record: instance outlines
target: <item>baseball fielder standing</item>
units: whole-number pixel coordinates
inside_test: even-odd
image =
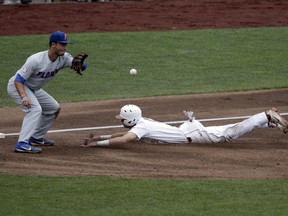
[[[78,74],[82,75],[82,71],[86,69],[87,64],[83,62],[88,55],[84,53],[78,55],[73,58],[70,54],[66,52],[67,46],[70,42],[68,41],[67,36],[64,32],[57,31],[51,34],[49,42],[49,49],[32,55],[28,58],[23,66],[18,70],[14,76],[10,78],[7,88],[8,93],[15,103],[19,105],[22,110],[25,114],[22,125],[19,138],[15,148],[15,152],[38,153],[42,151],[40,147],[34,147],[34,145],[50,146],[54,145],[54,141],[44,139],[45,135],[60,112],[60,106],[56,100],[45,91],[42,88],[45,84],[56,76],[61,69],[70,67],[75,70]]]

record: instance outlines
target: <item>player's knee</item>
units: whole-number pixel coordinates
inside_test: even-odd
[[[23,110],[25,114],[25,115],[29,115],[31,117],[29,118],[38,119],[40,118],[42,114],[42,110],[41,106],[33,106],[29,109],[23,109]]]
[[[37,106],[33,106],[29,109],[27,110],[30,112],[32,112],[36,114],[37,115],[41,115],[42,111],[42,107],[39,105]]]
[[[61,109],[60,105],[55,113],[55,118],[57,118],[60,113]]]
[[[239,138],[238,130],[239,126],[237,125],[236,125],[232,127],[227,129],[225,133],[226,142],[227,141],[229,142],[236,139]]]

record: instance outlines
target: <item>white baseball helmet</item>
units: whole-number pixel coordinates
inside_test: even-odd
[[[142,116],[142,112],[140,108],[139,107],[135,105],[130,104],[122,107],[120,111],[120,114],[116,116],[117,119],[121,119],[124,126],[131,127],[133,127],[139,120]]]

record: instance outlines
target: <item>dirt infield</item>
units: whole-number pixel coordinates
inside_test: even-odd
[[[285,0],[187,0],[144,0],[142,1],[121,1],[105,3],[85,3],[53,4],[31,5],[0,5],[0,35],[35,34],[49,34],[56,30],[60,30],[68,32],[134,31],[167,30],[192,29],[215,28],[224,28],[255,27],[288,26],[288,2]]]
[[[56,141],[56,146],[43,148],[43,153],[35,155],[13,153],[14,146],[17,141],[18,136],[10,136],[4,139],[0,139],[0,173],[47,175],[107,176],[137,178],[141,177],[158,178],[176,178],[247,179],[282,179],[288,177],[288,150],[287,135],[275,129],[260,129],[232,143],[202,145],[198,144],[176,145],[148,145],[137,142],[125,145],[121,145],[105,148],[81,148],[82,138],[88,135],[91,131],[86,131],[55,133],[49,133],[46,137]],[[196,1],[184,0],[179,1],[161,0],[135,2],[83,3],[36,5],[0,5],[0,35],[37,34],[48,34],[56,30],[68,32],[136,31],[193,29],[284,26],[288,26],[288,2],[284,0],[263,0],[259,1],[233,0],[200,0]],[[180,121],[185,119],[182,110],[192,109],[198,119],[224,117],[245,116],[254,114],[276,106],[283,112],[288,112],[287,89],[279,90],[236,93],[158,97],[150,98],[61,104],[62,112],[51,130],[116,125],[120,123],[113,118],[121,106],[127,103],[135,103],[142,108],[145,115],[161,121]],[[0,108],[1,119],[0,132],[8,133],[19,132],[23,115],[19,108]],[[236,121],[226,121],[204,122],[205,125],[218,125]],[[102,134],[125,130],[121,128],[108,130],[100,130],[96,132]],[[79,108],[86,111],[79,113]]]

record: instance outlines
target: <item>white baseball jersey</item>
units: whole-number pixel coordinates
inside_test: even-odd
[[[128,131],[135,134],[138,138],[140,140],[147,143],[161,144],[170,143],[187,143],[191,141],[194,143],[205,143],[228,142],[236,139],[253,130],[253,129],[260,128],[268,127],[268,120],[265,112],[263,112],[258,114],[254,115],[249,118],[237,123],[220,126],[213,126],[205,127],[198,121],[194,119],[193,121],[186,121],[178,127],[173,126],[163,123],[155,121],[145,118],[141,118],[133,128]]]
[[[33,90],[38,90],[43,87],[46,83],[56,75],[60,69],[68,67],[70,67],[72,63],[73,58],[69,53],[65,53],[63,56],[59,56],[54,62],[51,62],[48,55],[48,50],[46,51],[42,51],[30,56],[26,61],[24,65],[17,71],[15,76],[18,74],[20,75],[26,80],[24,85]],[[13,80],[15,77],[12,77]]]
[[[141,118],[137,123],[129,132],[135,133],[137,137],[144,142],[149,143],[159,144],[172,143],[188,143],[188,141],[186,137],[182,131],[177,127],[166,124],[161,122],[155,121],[151,119],[145,118]]]

